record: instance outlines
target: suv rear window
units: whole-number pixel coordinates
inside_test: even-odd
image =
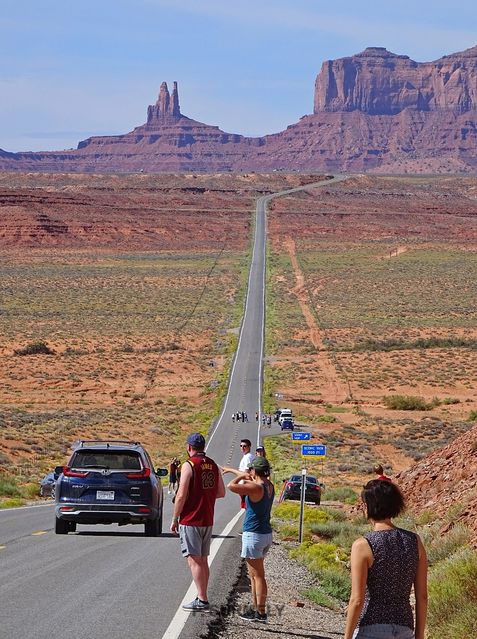
[[[142,464],[139,454],[132,451],[118,451],[96,450],[80,450],[75,453],[71,461],[70,467],[78,469],[81,468],[106,468],[112,470],[142,470]]]

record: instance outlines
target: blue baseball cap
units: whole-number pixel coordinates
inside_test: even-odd
[[[205,448],[206,441],[205,440],[204,436],[200,433],[191,433],[187,438],[187,444],[197,449],[201,449]]]

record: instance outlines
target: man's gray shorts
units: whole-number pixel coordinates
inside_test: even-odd
[[[179,525],[179,535],[182,555],[186,557],[190,555],[195,556],[208,556],[210,553],[210,549],[212,534],[212,526],[200,526],[202,527],[183,525]]]

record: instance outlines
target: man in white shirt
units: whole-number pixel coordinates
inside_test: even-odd
[[[255,456],[251,451],[251,441],[248,439],[242,439],[240,443],[241,451],[243,456],[240,462],[238,470],[242,473],[248,471],[249,467]]]

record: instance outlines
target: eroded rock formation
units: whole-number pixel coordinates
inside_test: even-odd
[[[327,111],[338,112],[358,110],[370,115],[393,115],[409,108],[420,111],[452,110],[458,113],[462,113],[477,109],[477,46],[460,53],[456,53],[428,63],[417,63],[407,56],[394,54],[381,47],[370,47],[357,55],[324,63],[315,84],[314,114]]]
[[[372,47],[357,55],[324,63],[315,83],[314,113],[305,116],[282,132],[257,138],[249,138],[224,131],[184,116],[180,110],[177,82],[170,94],[166,82],[162,83],[156,103],[148,107],[146,123],[123,135],[91,137],[80,142],[76,150],[55,152],[17,153],[0,152],[0,170],[73,172],[268,171],[363,171],[409,173],[474,172],[477,168],[477,47],[443,57],[434,62],[418,63],[403,55],[397,55],[379,47]]]

